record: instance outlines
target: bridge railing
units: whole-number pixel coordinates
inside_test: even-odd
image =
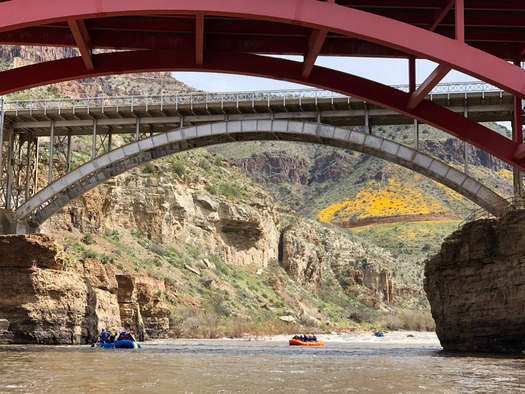
[[[284,104],[288,100],[295,100],[325,98],[341,98],[349,97],[335,92],[319,89],[290,89],[286,90],[251,91],[237,92],[221,92],[217,93],[197,92],[168,95],[129,96],[74,98],[67,98],[36,100],[18,100],[12,101],[5,99],[5,110],[44,110],[69,110],[79,108],[87,109],[96,108],[103,111],[105,107],[117,108],[122,107],[128,107],[132,109],[136,106],[165,105],[188,105],[208,103],[220,105],[243,102],[266,102],[269,106],[271,101],[281,100]],[[501,89],[481,81],[437,84],[429,94],[458,93],[492,92],[496,91],[503,92]],[[407,92],[409,91],[409,85],[394,85],[393,88]]]
[[[484,208],[478,208],[469,213],[470,214],[463,219],[458,226],[458,229],[461,229],[464,225],[468,223],[476,220],[483,219],[495,218],[495,216],[489,212]],[[492,205],[496,208],[502,212],[506,211],[517,210],[521,210],[525,209],[525,199],[521,197],[512,197],[506,198],[507,204],[505,205]]]

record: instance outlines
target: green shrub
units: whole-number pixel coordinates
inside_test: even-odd
[[[145,164],[143,169],[143,173],[150,174],[157,174],[158,172],[158,170],[154,164],[148,162],[148,163]]]
[[[99,254],[95,251],[91,249],[84,249],[83,252],[83,258],[93,258],[99,260]]]
[[[172,163],[172,169],[175,174],[179,176],[182,176],[186,174],[186,168],[184,164],[179,161]]]
[[[105,232],[105,236],[112,239],[116,241],[119,241],[120,239],[120,235],[117,229],[106,229]]]
[[[89,233],[85,233],[87,234],[84,234],[81,240],[84,244],[89,245],[91,245],[95,243],[95,238],[94,240],[93,234]]]
[[[159,255],[162,256],[165,254],[165,249],[162,245],[155,243],[151,243],[150,248],[150,250],[154,253]]]
[[[104,253],[100,256],[99,260],[105,265],[110,264],[114,264],[114,260],[115,261],[113,256],[110,256]]]
[[[145,248],[148,248],[150,243],[150,240],[146,238],[141,238],[137,240],[137,243],[141,246]]]

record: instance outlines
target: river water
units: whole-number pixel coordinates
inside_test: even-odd
[[[162,340],[142,343],[143,349],[98,349],[87,346],[0,346],[0,393],[30,393],[39,392],[62,393],[84,392],[109,393],[252,393],[265,392],[288,393],[315,393],[348,392],[371,393],[484,393],[525,392],[525,359],[511,357],[444,354],[435,333],[393,332],[381,339],[365,333],[320,336],[326,344],[322,347],[288,347],[288,337],[280,336],[251,340]]]

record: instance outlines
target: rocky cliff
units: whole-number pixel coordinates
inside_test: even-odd
[[[253,155],[248,158],[235,160],[236,165],[244,172],[251,174],[255,177],[264,178],[267,182],[276,183],[288,182],[293,184],[306,185],[308,182],[308,163],[303,159],[291,157],[285,157],[286,153],[282,151],[283,155],[280,157],[271,156],[267,152],[260,155]]]
[[[525,351],[525,317],[523,313],[525,306],[525,271],[523,263],[525,259],[525,210],[509,212],[500,219],[484,219],[469,223],[448,237],[443,244],[440,253],[430,260],[426,265],[424,286],[430,302],[433,316],[436,323],[436,331],[444,350],[463,351],[519,353]]]
[[[47,87],[31,89],[28,93],[15,93],[17,99],[26,99],[39,97],[46,98],[52,98],[52,94],[58,94],[64,97],[92,97],[104,95],[111,96],[147,95],[171,94],[190,92],[196,90],[177,80],[168,72],[160,72],[156,73],[143,73],[120,75],[114,75],[71,81],[49,85],[53,88]],[[78,56],[78,50],[70,48],[0,46],[0,68],[7,69],[20,67],[35,63]]]
[[[455,138],[449,138],[444,141],[436,141],[428,140],[423,142],[422,145],[423,149],[434,153],[437,158],[447,163],[451,163],[464,164],[465,160],[464,151],[465,153],[464,142]],[[484,167],[495,171],[499,171],[503,169],[510,169],[509,165],[487,153],[470,145],[469,150],[469,165]]]
[[[84,233],[104,234],[106,229],[135,229],[147,238],[159,243],[190,243],[198,246],[210,254],[221,256],[230,264],[253,271],[266,266],[270,260],[277,260],[279,235],[279,221],[272,199],[265,193],[256,188],[251,188],[252,198],[249,203],[244,204],[212,194],[206,190],[207,180],[203,179],[197,180],[194,176],[172,177],[168,174],[155,176],[141,170],[134,170],[112,179],[102,187],[82,196],[70,204],[46,223],[43,231],[55,233],[58,229],[69,230],[74,228]]]
[[[164,282],[139,275],[117,275],[114,265],[105,266],[98,260],[68,261],[63,258],[61,248],[53,237],[43,234],[0,236],[0,265],[2,272],[0,279],[0,288],[2,292],[0,299],[0,318],[4,323],[3,333],[0,331],[0,342],[52,344],[80,344],[94,342],[101,328],[136,330],[139,338],[162,337],[167,335],[169,326],[169,309],[162,298],[155,293],[164,290]]]

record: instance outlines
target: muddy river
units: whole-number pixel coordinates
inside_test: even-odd
[[[373,337],[370,333],[319,336],[326,342],[324,347],[290,347],[285,336],[261,338],[254,340],[161,340],[142,343],[142,349],[97,349],[86,346],[0,346],[0,393],[32,393],[39,392],[62,393],[82,392],[111,393],[256,393],[260,392],[301,393],[357,392],[362,393],[480,393],[525,392],[525,358],[492,356],[444,354],[435,333],[388,333],[384,338]]]

